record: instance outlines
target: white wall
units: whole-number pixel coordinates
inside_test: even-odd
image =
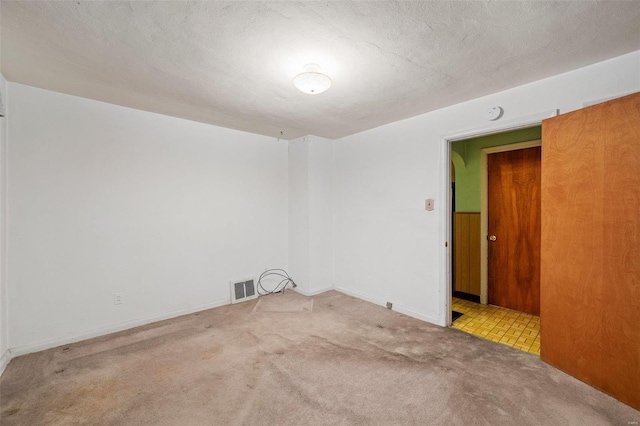
[[[309,143],[309,234],[309,293],[314,294],[333,288],[333,145],[333,141],[319,137],[308,137]]]
[[[308,159],[309,147],[306,137],[290,140],[288,151],[289,170],[288,179],[288,197],[289,201],[288,212],[289,221],[288,226],[289,248],[289,273],[298,286],[297,290],[306,295],[310,292],[309,279],[309,193]]]
[[[505,112],[503,118],[489,126],[497,128],[510,121],[556,109],[563,113],[582,108],[585,102],[621,95],[640,90],[640,51],[564,74],[408,119],[334,141],[334,284],[339,290],[381,304],[391,300],[396,310],[442,325],[446,323],[447,273],[446,190],[448,186],[446,146],[442,136],[467,130],[487,127],[486,113],[492,106],[502,106]],[[435,212],[424,211],[425,198],[435,198]]]
[[[289,262],[292,277],[299,286],[297,290],[307,295],[317,294],[333,287],[332,249],[333,239],[333,217],[332,194],[333,189],[332,170],[332,154],[333,144],[331,140],[313,136],[307,136],[290,141],[289,149]]]
[[[183,120],[9,83],[10,126],[8,135],[9,199],[9,347],[17,354],[185,312],[229,302],[229,281],[260,273],[267,267],[287,267],[288,239],[287,142],[261,136]],[[122,293],[124,304],[114,306],[113,293]]]
[[[6,162],[7,134],[7,114],[8,116],[6,81],[0,74],[0,91],[5,117],[0,117],[0,375],[9,362],[8,329],[7,289],[6,280],[7,260],[6,239],[6,225],[7,221],[6,208],[6,184],[7,166]]]

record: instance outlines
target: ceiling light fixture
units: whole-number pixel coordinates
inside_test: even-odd
[[[320,72],[320,67],[316,64],[307,64],[304,68],[304,72],[299,74],[294,78],[293,82],[296,88],[307,94],[319,94],[326,91],[331,87],[332,81],[330,77]]]

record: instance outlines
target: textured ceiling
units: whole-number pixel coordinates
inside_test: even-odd
[[[344,1],[280,2],[82,1],[61,2],[1,1],[1,70],[7,80],[88,98],[237,129],[289,139],[308,134],[336,138],[536,80],[640,49],[640,3],[603,1],[551,2],[457,2],[350,2]],[[319,63],[333,79],[333,87],[322,95],[306,95],[295,90],[291,79],[309,62]]]

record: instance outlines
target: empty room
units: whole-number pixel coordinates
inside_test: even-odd
[[[640,2],[632,1],[0,1],[0,424],[5,425],[471,425],[639,425],[640,417]]]

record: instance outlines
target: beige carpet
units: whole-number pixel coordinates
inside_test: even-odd
[[[0,380],[0,409],[2,425],[76,424],[109,425],[327,425],[331,424],[498,425],[627,425],[640,421],[640,413],[541,362],[536,356],[454,330],[434,326],[333,291],[314,297],[312,310],[300,309],[296,312],[271,312],[271,303],[280,302],[284,306],[305,306],[312,300],[291,292],[193,314],[104,337],[13,359]],[[255,309],[262,302],[267,310]]]
[[[260,297],[259,298],[252,312],[254,313],[271,312],[293,313],[312,312],[313,306],[313,298],[294,297],[288,294],[292,291],[286,291],[283,293],[278,293]]]

